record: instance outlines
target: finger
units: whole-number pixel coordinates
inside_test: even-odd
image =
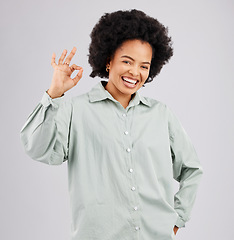
[[[71,61],[76,52],[76,47],[73,47],[72,51],[71,52],[67,57],[65,60],[66,63],[70,64]]]
[[[57,65],[55,62],[56,54],[54,53],[53,52],[51,60],[51,64],[53,68]]]
[[[78,66],[74,64],[71,66],[70,67],[71,72],[74,72],[76,70],[81,70],[83,68],[79,66]]]
[[[77,75],[76,74],[75,78],[72,79],[74,83],[74,86],[77,84],[82,77],[83,71],[83,69],[81,68]]]
[[[67,53],[67,51],[65,48],[64,51],[62,53],[61,57],[59,59],[58,64],[63,64],[63,61]]]

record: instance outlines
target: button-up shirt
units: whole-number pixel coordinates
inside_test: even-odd
[[[160,101],[140,95],[138,91],[134,93],[126,109],[105,89],[106,81],[100,81],[88,92],[65,100],[64,96],[52,99],[45,91],[41,100],[29,116],[20,133],[21,138],[25,151],[32,159],[51,165],[59,165],[66,161],[68,169],[68,185],[72,212],[71,227],[71,240],[168,240],[173,239],[173,226],[183,227],[190,217],[200,179],[203,171],[194,148],[189,137],[180,122],[168,106]],[[173,183],[174,179],[179,182],[180,186],[177,192],[173,193]]]

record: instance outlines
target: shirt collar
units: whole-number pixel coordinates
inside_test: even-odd
[[[88,93],[90,102],[102,101],[103,100],[107,99],[107,98],[113,101],[118,103],[119,102],[115,99],[113,97],[105,88],[105,86],[107,83],[107,81],[99,81]],[[130,105],[138,105],[140,102],[149,107],[151,107],[151,103],[143,96],[140,95],[137,90],[137,92],[135,92],[134,96],[130,101],[129,106],[131,102],[132,104]]]

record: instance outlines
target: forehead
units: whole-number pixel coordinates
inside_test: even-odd
[[[152,49],[151,45],[147,42],[139,40],[135,40],[135,39],[133,40],[128,40],[122,43],[122,45],[117,49],[115,53],[115,57],[120,57],[123,55],[127,55],[135,59],[138,59],[151,60],[152,54]]]

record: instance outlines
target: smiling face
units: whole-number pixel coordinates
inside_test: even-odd
[[[123,43],[115,52],[114,56],[109,63],[109,80],[106,86],[106,88],[111,94],[115,99],[119,100],[123,99],[131,98],[131,95],[141,88],[144,83],[147,79],[149,75],[150,67],[152,56],[152,50],[151,45],[147,42],[143,42],[140,40],[133,39],[135,40],[128,40]]]

